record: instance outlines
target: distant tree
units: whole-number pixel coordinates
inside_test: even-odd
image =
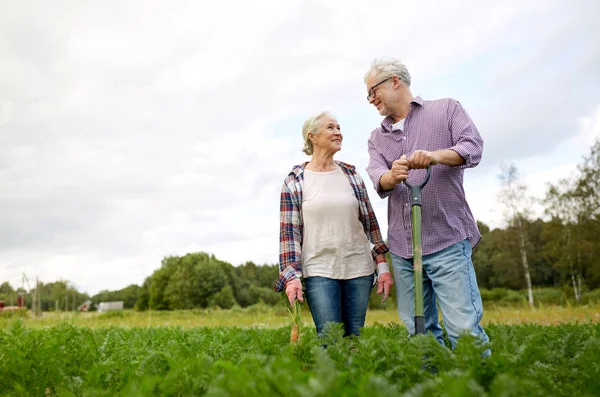
[[[149,302],[150,288],[152,281],[152,277],[147,277],[142,285],[139,290],[137,298],[135,305],[135,309],[139,311],[143,311],[149,309]]]
[[[229,309],[233,307],[236,303],[231,286],[226,286],[218,292],[211,297],[210,302],[210,306],[217,306],[223,309]]]
[[[274,292],[272,288],[258,287],[254,285],[250,287],[250,295],[253,297],[255,302],[257,303],[260,301],[268,305],[274,305],[281,301],[282,295]]]
[[[268,302],[273,302],[277,303],[279,298],[273,291],[273,285],[279,274],[279,265],[265,265],[259,266],[252,262],[247,262],[232,269],[234,271],[232,284],[234,291],[235,298],[240,306],[245,307],[256,304],[262,296],[264,303],[272,304]],[[256,291],[251,287],[258,288],[262,288],[265,290]]]
[[[149,288],[149,293],[148,308],[154,310],[166,310],[170,309],[168,300],[165,295],[166,290],[169,284],[169,281],[172,274],[176,269],[178,264],[178,257],[167,257],[162,260],[161,267],[153,272],[151,279],[152,281]]]
[[[480,221],[477,221],[477,226],[482,236],[482,238],[477,246],[474,248],[472,258],[473,264],[475,269],[479,287],[484,288],[490,288],[492,277],[493,279],[494,270],[491,264],[493,254],[492,249],[492,245],[490,239],[490,230],[488,226]]]
[[[581,217],[580,208],[575,197],[572,193],[573,187],[572,181],[563,178],[557,185],[550,185],[544,201],[546,205],[546,213],[552,217],[546,228],[546,234],[548,235],[547,250],[554,263],[554,268],[561,273],[568,272],[576,301],[580,301],[582,293],[582,274],[581,259],[582,237],[577,235],[578,224]]]
[[[91,300],[96,303],[118,301],[122,301],[125,309],[129,309],[134,308],[137,300],[138,294],[141,289],[137,284],[131,284],[125,288],[118,290],[113,291],[105,290],[101,291],[97,294],[92,297]]]
[[[598,138],[592,147],[589,156],[585,157],[583,164],[579,165],[578,169],[581,175],[577,181],[573,193],[577,200],[584,218],[598,221],[600,218],[600,138]]]
[[[502,183],[502,187],[498,197],[504,206],[506,219],[508,223],[516,229],[519,246],[522,267],[528,293],[528,299],[530,306],[534,306],[533,292],[527,252],[527,240],[525,228],[525,224],[529,219],[531,212],[532,203],[530,198],[527,194],[527,188],[525,184],[519,181],[519,174],[514,164],[502,167],[502,172],[499,177]]]
[[[197,280],[195,295],[197,296],[197,301],[200,307],[208,307],[212,296],[223,289],[229,282],[228,273],[228,269],[231,265],[225,262],[218,260],[212,255],[206,260],[198,263],[195,269],[196,270]]]
[[[14,300],[15,291],[12,287],[9,282],[3,282],[0,286],[0,300],[4,300],[6,304],[11,304],[11,300]]]
[[[580,176],[577,180],[572,193],[576,200],[580,211],[580,216],[578,220],[578,227],[577,232],[578,238],[586,242],[586,248],[582,251],[582,255],[587,255],[587,263],[583,268],[587,270],[587,277],[591,286],[596,287],[600,286],[600,263],[597,259],[600,255],[600,244],[598,244],[598,236],[600,236],[600,138],[598,138],[593,145],[588,156],[585,157],[583,163],[578,166]]]
[[[167,309],[176,309],[205,308],[209,306],[211,298],[229,284],[230,264],[219,260],[212,255],[200,252],[201,253],[191,253],[181,257],[169,257],[170,264],[168,278],[163,288],[166,305]]]
[[[60,280],[50,284],[51,292],[51,298],[57,310],[69,311],[69,288],[67,280]]]
[[[168,308],[177,310],[182,309],[190,309],[199,305],[197,296],[198,294],[197,288],[198,280],[198,275],[195,268],[196,262],[199,259],[193,254],[189,254],[183,257],[172,258],[174,265],[170,273],[167,285],[165,286],[164,293],[165,299],[168,304]]]

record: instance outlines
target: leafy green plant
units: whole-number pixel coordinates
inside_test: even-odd
[[[302,396],[387,396],[395,395],[418,396],[595,396],[600,389],[600,323],[564,324],[556,326],[524,325],[491,325],[485,328],[491,339],[492,357],[482,358],[482,348],[472,336],[463,336],[454,352],[442,346],[431,336],[411,338],[403,327],[396,323],[365,327],[359,338],[342,338],[339,327],[332,327],[325,338],[318,338],[314,328],[302,324],[301,308],[298,304],[290,310],[291,321],[300,325],[301,338],[297,344],[290,344],[290,326],[273,329],[228,327],[183,329],[179,327],[109,328],[90,329],[66,324],[38,329],[26,327],[21,319],[0,330],[0,396],[58,395],[73,396],[267,396],[271,395]],[[432,374],[424,364],[424,359],[439,370]]]

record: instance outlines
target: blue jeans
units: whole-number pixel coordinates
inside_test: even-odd
[[[424,311],[426,332],[431,332],[441,344],[444,344],[441,328],[438,319],[438,310],[436,304],[436,297],[440,308],[451,345],[455,347],[460,334],[466,331],[478,337],[485,343],[489,342],[489,338],[480,324],[483,312],[482,302],[471,258],[472,252],[469,240],[464,240],[432,254],[423,256],[423,277]],[[399,316],[406,326],[409,333],[414,335],[414,281],[413,260],[403,258],[391,253]]]
[[[353,279],[341,280],[319,277],[309,277],[305,279],[306,293],[306,298],[316,327],[317,333],[321,334],[326,323],[331,322],[344,324],[344,336],[359,335],[360,330],[364,325],[370,294],[373,284],[374,275],[370,275]]]

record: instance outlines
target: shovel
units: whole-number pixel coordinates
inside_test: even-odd
[[[430,177],[430,165],[426,170],[426,175],[423,181],[419,184],[411,185],[406,178],[404,182],[410,190],[410,194],[412,218],[413,254],[414,280],[414,288],[415,314],[414,318],[415,330],[415,335],[421,334],[426,335],[425,324],[423,288],[422,253],[422,242],[421,219],[421,208],[422,204],[421,197],[422,188],[426,185]]]

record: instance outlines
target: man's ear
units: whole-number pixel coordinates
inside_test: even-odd
[[[394,89],[395,88],[400,88],[403,83],[403,81],[397,76],[393,76]]]

